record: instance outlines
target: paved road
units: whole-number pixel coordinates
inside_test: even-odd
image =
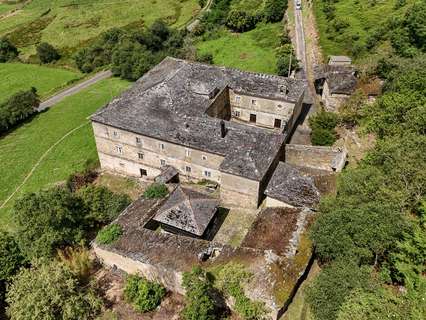
[[[38,109],[39,112],[51,107],[52,106],[61,101],[65,98],[69,96],[73,95],[90,86],[104,79],[108,78],[112,76],[112,72],[109,70],[103,71],[96,74],[91,78],[61,92],[53,96],[47,100],[41,103]]]
[[[307,62],[306,55],[306,49],[304,31],[303,27],[303,23],[302,10],[300,10],[296,9],[296,1],[298,0],[294,0],[294,10],[295,22],[296,44],[296,55],[298,59],[301,63],[302,64],[302,68],[306,71],[306,66]]]

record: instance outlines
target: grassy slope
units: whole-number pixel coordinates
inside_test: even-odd
[[[24,57],[34,53],[34,45],[40,41],[46,41],[60,48],[73,48],[95,37],[104,31],[113,27],[119,27],[138,22],[142,22],[147,25],[151,24],[155,19],[162,18],[171,24],[178,26],[182,25],[192,17],[200,9],[196,0],[66,0],[34,0],[16,14],[0,21],[0,35],[19,31],[20,34],[32,33],[31,37],[21,47]],[[36,23],[46,19],[51,22],[46,25]]]
[[[268,73],[272,74],[276,72],[276,66],[275,49],[279,44],[279,36],[282,32],[282,23],[274,24],[260,24],[253,30],[239,34],[223,30],[220,38],[197,43],[197,47],[200,53],[205,53],[209,52],[213,54],[215,64],[238,68],[243,70]]]
[[[48,111],[39,115],[30,122],[20,127],[0,139],[0,204],[8,197],[24,179],[34,165],[46,150],[68,132],[86,122],[88,124],[70,135],[51,151],[17,195],[0,211],[0,227],[11,228],[10,209],[14,199],[25,191],[36,191],[42,188],[64,180],[72,173],[83,168],[85,161],[89,159],[97,159],[97,154],[91,128],[88,122],[87,117],[129,86],[128,82],[113,78],[102,81],[76,95],[67,98]]]
[[[359,34],[359,43],[365,44],[368,34],[373,32],[377,27],[393,14],[400,14],[405,10],[404,8],[396,10],[395,7],[397,0],[377,1],[375,5],[371,5],[372,1],[366,0],[339,0],[336,4],[336,17],[340,17],[344,21],[350,24],[341,38],[344,39],[354,34]],[[320,43],[324,56],[331,55],[350,55],[350,51],[345,42],[340,39],[329,39],[326,37],[327,33],[327,26],[331,23],[326,20],[324,13],[321,9],[324,0],[314,1],[314,10],[316,17],[317,26],[320,36]],[[407,3],[411,3],[415,0],[407,0]]]
[[[39,94],[42,98],[50,95],[58,89],[64,86],[71,81],[82,77],[81,73],[66,70],[36,65],[16,63],[3,63],[0,68],[0,79],[3,79],[0,83],[0,101],[1,101],[20,90],[29,90],[32,86],[37,88]]]

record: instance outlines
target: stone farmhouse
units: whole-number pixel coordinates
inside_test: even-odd
[[[246,72],[233,69],[208,65],[171,58],[166,58],[144,76],[130,89],[92,116],[92,121],[100,162],[103,169],[150,180],[160,175],[165,168],[173,167],[178,171],[180,179],[196,181],[204,179],[218,183],[221,187],[221,203],[228,206],[243,206],[257,208],[264,199],[264,192],[279,162],[285,159],[285,146],[300,114],[307,85],[306,81],[270,75]]]

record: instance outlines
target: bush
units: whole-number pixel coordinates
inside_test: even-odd
[[[132,304],[137,311],[142,313],[153,310],[160,305],[162,299],[165,295],[166,291],[164,287],[159,284],[151,282],[137,275],[132,275],[127,278],[125,287],[124,291],[124,295],[127,302]]]
[[[266,0],[263,15],[267,23],[268,22],[278,22],[282,20],[285,12],[287,9],[288,4],[288,0]]]
[[[199,266],[193,268],[191,272],[183,272],[183,286],[186,291],[186,304],[181,315],[184,320],[214,320],[219,319],[219,317],[214,299],[212,297],[213,286],[206,274]]]
[[[67,266],[57,261],[54,261],[48,264],[44,264],[28,269],[23,269],[18,275],[14,277],[12,282],[8,289],[6,300],[10,306],[7,309],[7,313],[11,320],[54,319],[78,319],[85,320],[94,319],[100,312],[102,307],[102,303],[90,289],[85,289]]]
[[[234,31],[239,32],[243,32],[248,31],[254,28],[255,28],[257,20],[251,15],[245,11],[233,10],[228,14],[226,24],[227,28],[228,27]]]
[[[198,3],[201,8],[203,8],[206,4],[207,0],[198,0]]]
[[[145,190],[144,194],[143,194],[145,198],[150,199],[159,198],[163,198],[167,196],[168,194],[168,190],[166,185],[157,183],[153,183]]]
[[[0,41],[0,63],[4,63],[13,60],[17,57],[19,53],[17,49],[9,40],[5,38],[1,38]]]
[[[59,59],[60,57],[59,53],[58,52],[53,46],[47,43],[43,42],[44,43],[39,44],[36,49],[38,57],[42,63],[50,63]]]
[[[290,72],[298,69],[298,61],[295,55],[294,50],[291,44],[291,43],[282,46],[277,49],[277,54],[276,52],[277,60],[277,71],[278,75],[288,77],[289,67],[291,71]],[[291,63],[291,67],[290,67],[290,63]]]
[[[40,103],[37,93],[36,89],[32,88],[31,90],[25,91],[21,91],[15,94],[11,97],[5,102],[0,104],[0,134],[6,132],[11,128],[27,119],[32,115],[36,113]]]
[[[203,54],[197,54],[197,61],[203,63],[212,64],[214,63],[213,58],[213,54],[211,53],[205,53]]]
[[[17,243],[13,237],[5,231],[0,231],[0,282],[5,281],[11,278],[19,269],[23,265],[25,260],[21,252]]]
[[[111,244],[118,240],[123,233],[122,227],[120,225],[116,224],[112,224],[105,227],[101,230],[99,232],[96,238],[96,241],[101,244]]]
[[[337,135],[335,129],[338,123],[338,117],[335,113],[329,112],[321,110],[323,111],[318,112],[309,118],[309,123],[312,130],[311,133],[311,140],[313,145],[328,146],[332,145],[337,139]]]

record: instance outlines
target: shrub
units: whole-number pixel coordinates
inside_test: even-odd
[[[7,280],[13,276],[19,269],[24,263],[24,258],[15,239],[11,235],[4,231],[0,231],[0,282]]]
[[[289,73],[289,67],[291,71],[299,69],[298,68],[298,61],[295,55],[294,50],[291,44],[291,43],[282,46],[277,49],[277,54],[276,52],[277,60],[277,71],[278,75],[283,76],[289,76],[288,71]],[[290,66],[290,62],[291,64],[291,68]]]
[[[181,315],[184,320],[215,320],[219,318],[215,302],[212,296],[213,287],[205,272],[198,266],[193,268],[191,272],[185,272],[183,275],[183,286],[186,290],[186,304]]]
[[[124,290],[124,294],[126,301],[132,304],[137,311],[142,313],[154,310],[160,303],[166,292],[165,288],[159,284],[151,282],[137,275],[130,275],[126,281],[126,285]]]
[[[8,302],[7,315],[13,320],[52,319],[78,319],[87,320],[95,318],[100,312],[102,307],[102,303],[91,290],[81,286],[78,280],[67,266],[57,261],[54,261],[47,264],[42,264],[31,269],[23,269],[19,274],[14,277],[12,282],[8,289],[6,301]]]
[[[112,224],[105,227],[101,230],[99,232],[96,238],[96,241],[101,244],[111,244],[119,239],[120,237],[123,233],[122,227],[120,225],[116,224]]]
[[[206,4],[207,0],[198,0],[198,3],[201,8],[203,8]]]
[[[240,32],[244,32],[252,29],[255,28],[256,24],[256,18],[251,15],[245,11],[235,10],[231,10],[233,11],[230,11],[227,17],[226,26],[235,31]]]
[[[60,56],[58,52],[53,46],[48,43],[42,42],[44,43],[39,44],[36,49],[38,57],[42,63],[49,63],[57,60],[61,57]]]
[[[157,183],[153,183],[146,189],[144,193],[144,197],[148,199],[160,198],[164,198],[168,194],[168,190],[166,185]]]
[[[9,40],[5,38],[1,38],[0,41],[0,63],[8,62],[9,61],[13,60],[17,57],[19,53],[17,49]]]
[[[11,128],[27,119],[32,115],[36,113],[40,102],[38,98],[37,92],[35,88],[30,89],[32,90],[25,91],[21,91],[15,94],[11,97],[5,102],[0,104],[0,133],[7,132]]]
[[[205,53],[203,54],[197,54],[197,61],[203,63],[212,64],[214,63],[213,58],[213,54],[211,53]]]
[[[316,128],[311,130],[311,141],[313,145],[320,146],[330,146],[334,144],[334,143],[337,139],[335,131],[322,128]]]
[[[338,123],[338,116],[334,113],[321,110],[309,118],[309,123],[312,130],[311,135],[311,139],[313,144],[323,146],[331,145],[337,140],[337,135],[335,129]]]
[[[89,250],[82,246],[75,247],[68,247],[62,250],[58,250],[58,260],[66,265],[71,271],[76,278],[82,283],[87,284],[89,281],[91,273],[92,273],[93,265]]]
[[[282,20],[288,5],[288,1],[286,0],[266,0],[263,15],[267,23],[268,22],[278,22]]]

